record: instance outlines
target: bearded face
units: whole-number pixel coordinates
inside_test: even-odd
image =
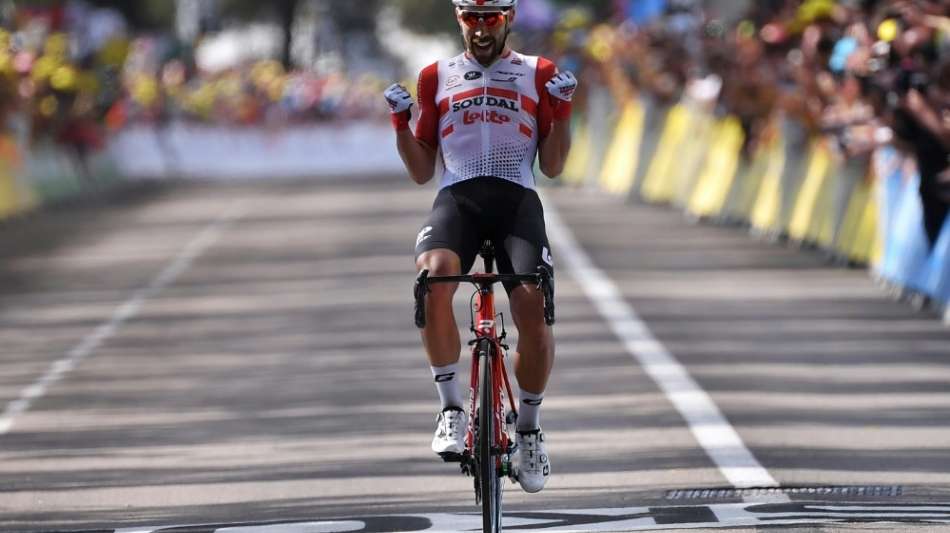
[[[481,64],[485,66],[491,65],[504,51],[508,34],[514,18],[514,9],[504,11],[479,11],[461,10],[457,11],[457,16],[462,32],[463,39],[466,49],[471,56]]]

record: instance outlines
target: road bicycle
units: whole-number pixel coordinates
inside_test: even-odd
[[[476,504],[481,506],[483,531],[493,533],[501,532],[503,482],[506,477],[514,478],[511,457],[517,451],[513,434],[517,417],[517,409],[507,372],[505,361],[509,347],[503,343],[507,335],[503,315],[496,314],[493,288],[496,283],[529,283],[538,287],[544,298],[544,319],[549,326],[554,324],[553,286],[550,271],[542,266],[533,274],[493,274],[494,250],[491,241],[485,241],[479,253],[483,260],[485,272],[470,275],[430,277],[425,269],[417,277],[414,289],[416,327],[425,327],[425,297],[432,283],[472,283],[475,287],[470,306],[471,330],[475,338],[468,343],[472,348],[470,387],[469,423],[465,439],[465,449],[462,454],[444,454],[443,461],[460,463],[462,473],[474,479]]]

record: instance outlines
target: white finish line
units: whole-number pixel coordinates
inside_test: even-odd
[[[147,300],[157,294],[172,283],[208,248],[216,242],[227,228],[244,213],[243,203],[235,202],[187,244],[163,270],[146,286],[138,290],[127,300],[115,310],[109,319],[85,337],[62,358],[53,363],[47,371],[35,382],[23,390],[17,399],[8,403],[0,416],[0,436],[8,433],[12,428],[16,418],[30,408],[36,400],[45,395],[50,386],[59,381],[77,366],[79,362],[90,355],[109,338],[113,336],[121,325],[136,315]]]
[[[726,503],[703,506],[645,507],[509,512],[503,517],[503,526],[508,529],[515,528],[526,533],[569,533],[657,531],[695,529],[732,529],[740,527],[761,528],[778,526],[862,523],[874,523],[918,525],[923,524],[950,524],[950,505],[940,504],[862,504],[832,504],[802,502],[769,504]],[[170,533],[182,529],[211,533],[380,533],[393,531],[439,533],[479,531],[482,525],[480,514],[474,513],[438,513],[410,515],[371,516],[319,521],[230,525],[205,525],[118,529],[113,533]]]
[[[702,389],[668,350],[653,335],[631,306],[624,300],[621,292],[608,276],[594,264],[578,243],[550,201],[544,201],[545,218],[550,242],[558,251],[567,269],[628,351],[662,390],[685,420],[696,439],[727,480],[736,488],[775,487],[779,484],[756,459],[707,393]]]

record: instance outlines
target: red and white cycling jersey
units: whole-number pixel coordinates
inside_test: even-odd
[[[489,176],[509,180],[530,189],[535,187],[534,165],[538,144],[550,131],[555,103],[543,85],[557,73],[556,65],[544,58],[512,52],[500,58],[490,67],[485,67],[464,53],[454,58],[439,61],[425,68],[420,74],[418,89],[420,113],[415,136],[433,149],[439,149],[444,168],[440,188],[473,178]]]

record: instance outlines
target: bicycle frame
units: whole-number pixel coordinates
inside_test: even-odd
[[[489,342],[492,347],[488,355],[494,359],[492,367],[492,383],[488,384],[492,391],[493,420],[495,441],[494,445],[495,451],[508,451],[511,441],[503,426],[506,422],[502,400],[502,392],[507,395],[510,412],[517,418],[517,410],[503,357],[507,349],[497,331],[493,284],[496,276],[489,274],[474,274],[473,281],[478,288],[475,298],[475,318],[471,328],[476,337],[473,342],[470,387],[470,413],[474,413],[479,389],[480,361],[479,348],[483,341]],[[470,417],[469,425],[466,437],[466,449],[471,450],[474,445],[474,429],[475,417]],[[496,467],[500,468],[501,454],[496,455]]]
[[[495,533],[501,529],[501,489],[503,477],[512,476],[510,456],[515,449],[505,425],[513,425],[517,416],[517,410],[504,360],[508,347],[502,343],[506,335],[503,324],[499,334],[493,284],[506,282],[535,284],[544,297],[544,320],[549,325],[554,324],[553,287],[550,271],[540,266],[536,274],[492,274],[494,258],[491,243],[487,241],[480,251],[485,263],[485,273],[462,276],[442,276],[429,278],[427,269],[419,273],[414,289],[416,326],[423,329],[426,322],[425,302],[430,283],[473,283],[475,287],[471,329],[475,337],[472,341],[472,359],[470,385],[469,423],[465,439],[465,449],[461,456],[443,456],[444,461],[461,461],[462,472],[475,478],[476,502],[482,507],[483,529]],[[506,417],[503,395],[507,395],[510,417]],[[484,370],[486,382],[480,382]]]

